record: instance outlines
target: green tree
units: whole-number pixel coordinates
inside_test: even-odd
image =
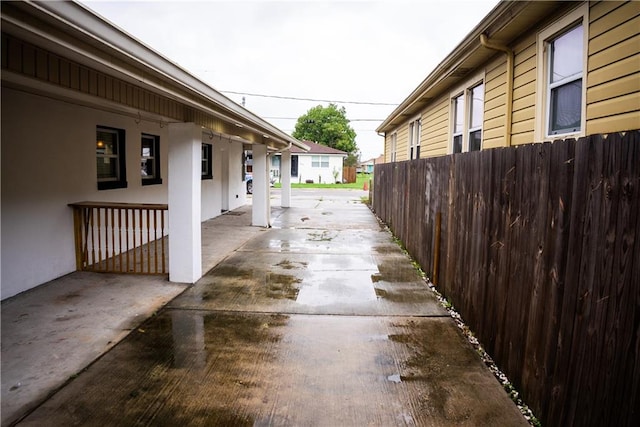
[[[356,133],[350,126],[349,121],[346,117],[346,111],[344,107],[339,107],[334,104],[330,104],[326,107],[319,105],[310,109],[303,115],[298,118],[292,137],[302,140],[307,140],[350,153],[356,153],[358,149],[355,141]]]

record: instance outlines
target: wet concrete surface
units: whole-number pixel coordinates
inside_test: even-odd
[[[278,211],[272,228],[256,235],[195,284],[161,310],[21,421],[20,425],[190,425],[383,426],[412,425],[428,426],[529,425],[435,298],[403,252],[360,200],[361,191],[295,191],[292,208]]]

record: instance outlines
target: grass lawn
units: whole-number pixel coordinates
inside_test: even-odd
[[[368,182],[373,179],[373,174],[368,174],[358,173],[356,179],[356,183],[343,184],[315,183],[311,184],[303,183],[298,183],[292,182],[291,185],[292,188],[333,188],[354,189],[358,189],[363,190],[365,181]],[[281,183],[276,183],[273,188],[281,188]]]

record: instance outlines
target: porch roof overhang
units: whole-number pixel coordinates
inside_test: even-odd
[[[534,26],[544,17],[566,6],[566,2],[544,1],[514,1],[504,0],[497,4],[494,8],[461,42],[375,130],[379,133],[386,133],[391,132],[414,116],[420,113],[430,102],[443,93],[468,79],[481,65],[499,53],[482,45],[479,38],[483,34],[495,44],[508,45],[514,41],[526,31]]]
[[[208,130],[248,144],[263,144],[271,151],[288,150],[292,145],[308,151],[306,145],[228,98],[181,67],[77,2],[26,2],[2,2],[2,31],[105,74],[118,78],[157,94],[174,100],[195,110],[216,118],[225,124],[223,130]],[[14,75],[13,84],[27,85],[29,79]],[[123,104],[123,111],[130,112],[131,108]],[[45,85],[34,82],[42,91]],[[11,79],[12,73],[8,72],[6,76]],[[6,78],[3,70],[3,83]]]

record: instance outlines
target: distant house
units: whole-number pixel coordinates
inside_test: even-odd
[[[2,190],[1,296],[2,300],[84,267],[115,262],[118,255],[126,252],[126,268],[119,257],[119,272],[129,271],[128,253],[152,241],[163,241],[168,234],[168,266],[157,271],[168,274],[171,281],[193,283],[201,277],[201,222],[246,203],[243,164],[245,151],[252,150],[254,169],[252,223],[257,226],[270,226],[268,160],[271,153],[281,152],[283,164],[290,165],[289,147],[305,148],[304,144],[227,98],[179,66],[76,2],[1,2],[2,46],[1,100]],[[283,196],[291,189],[283,186]],[[150,219],[159,218],[154,226]]]
[[[367,174],[373,173],[375,164],[382,163],[384,163],[384,155],[382,155],[376,158],[372,158],[362,162],[358,165],[358,169],[357,172],[362,173],[369,173]]]
[[[329,183],[342,182],[343,164],[344,160],[348,155],[348,153],[320,144],[308,141],[303,141],[304,145],[309,146],[309,152],[294,146],[291,147],[291,181],[302,183],[309,181],[316,183]]]
[[[539,2],[533,1],[501,1],[384,121],[376,130],[385,136],[385,162],[391,162],[603,133],[640,129],[640,2],[596,1]]]

